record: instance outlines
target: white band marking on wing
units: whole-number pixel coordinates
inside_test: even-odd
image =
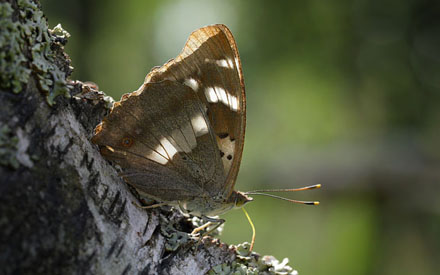
[[[207,87],[205,90],[205,95],[209,103],[214,103],[218,102],[219,98],[217,96],[215,91],[213,87]]]
[[[198,91],[199,87],[199,86],[198,82],[194,79],[193,78],[189,78],[184,80],[184,84],[191,88],[195,91]]]
[[[208,127],[205,121],[205,120],[201,114],[197,114],[197,115],[191,118],[191,122],[196,136],[197,137],[204,135],[208,133]]]

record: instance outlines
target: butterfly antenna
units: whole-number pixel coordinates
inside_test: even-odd
[[[274,195],[270,194],[255,192],[247,192],[246,195],[257,195],[266,196],[278,199],[287,201],[293,203],[303,204],[308,205],[319,205],[319,201],[303,201],[290,199],[279,196]]]
[[[315,184],[317,185],[313,185],[299,188],[289,189],[267,189],[255,190],[247,192],[245,193],[247,194],[253,192],[292,192],[309,190],[321,188],[321,184]]]
[[[249,252],[252,252],[255,241],[256,233],[255,227],[247,211],[246,211],[244,207],[240,208],[242,209],[248,220],[251,226],[253,234],[252,233],[252,238],[250,247]]]
[[[303,204],[308,205],[319,205],[319,201],[303,201],[290,199],[275,195],[271,194],[263,193],[264,192],[292,192],[308,190],[320,188],[322,184],[317,184],[315,185],[298,188],[292,189],[271,189],[257,190],[251,191],[244,193],[247,195],[257,195],[266,196],[278,199],[287,201],[293,203]]]

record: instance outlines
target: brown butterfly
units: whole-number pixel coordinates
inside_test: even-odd
[[[200,28],[191,34],[182,52],[174,59],[159,67],[154,68],[146,77],[142,86],[135,92],[123,95],[120,101],[115,104],[111,112],[96,128],[92,141],[98,145],[103,156],[107,159],[121,166],[124,171],[121,175],[125,181],[136,189],[140,195],[162,202],[156,206],[165,204],[177,207],[183,212],[201,217],[208,221],[220,224],[225,220],[209,218],[223,213],[235,207],[240,207],[253,200],[247,194],[265,195],[262,190],[245,193],[233,190],[241,161],[244,142],[246,117],[245,92],[241,63],[236,43],[229,29],[224,25],[219,24]],[[311,204],[315,202],[304,202]]]

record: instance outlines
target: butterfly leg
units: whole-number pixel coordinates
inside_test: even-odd
[[[215,230],[225,222],[225,220],[223,219],[218,219],[212,218],[205,216],[200,217],[204,220],[208,221],[208,222],[194,229],[190,235],[193,237],[198,238],[197,245],[196,247],[198,248],[204,236],[208,235]],[[217,223],[213,228],[204,233],[200,235],[201,234],[197,233],[207,228],[213,224],[214,224]]]
[[[151,205],[146,206],[142,206],[136,203],[137,202],[131,202],[137,207],[143,209],[148,209],[160,207],[169,204],[164,202],[163,203],[159,203]]]
[[[212,222],[208,222],[204,224],[203,225],[196,228],[191,232],[191,235],[197,235],[199,231],[201,231],[213,224]]]
[[[213,228],[203,234],[202,234],[201,238],[202,237],[209,234],[215,230],[225,222],[225,220],[224,219],[220,219],[212,218],[206,216],[202,216],[202,219],[208,221],[208,222],[203,225],[196,228],[192,231],[191,235],[193,235],[193,236],[198,234],[198,232],[207,228],[213,224],[217,223]]]

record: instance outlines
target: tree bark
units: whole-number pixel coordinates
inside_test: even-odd
[[[194,227],[191,222],[176,211],[169,209],[142,210],[133,205],[137,200],[112,166],[102,158],[97,149],[90,141],[94,128],[108,111],[108,104],[103,94],[78,81],[74,82],[67,80],[71,72],[70,61],[63,48],[69,35],[60,26],[50,31],[37,1],[26,0],[16,1],[0,1],[0,42],[1,66],[0,99],[2,103],[0,115],[0,262],[3,274],[189,274],[241,272],[260,270],[266,274],[284,271],[295,274],[291,268],[271,257],[261,257],[254,252],[250,257],[245,252],[208,237],[198,244],[187,237]]]

